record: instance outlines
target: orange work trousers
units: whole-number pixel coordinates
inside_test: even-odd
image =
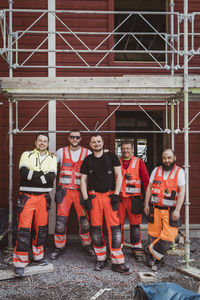
[[[122,244],[122,248],[124,244],[124,240],[123,229],[126,216],[127,213],[128,215],[128,216],[130,227],[130,242],[132,246],[132,251],[135,252],[140,252],[142,251],[141,232],[140,226],[142,219],[142,214],[135,214],[131,213],[131,209],[132,203],[130,197],[121,197],[120,196],[121,200],[119,204],[119,216],[121,228]]]
[[[124,263],[124,256],[121,247],[121,234],[118,211],[113,211],[110,201],[109,194],[112,194],[114,192],[101,193],[93,192],[88,193],[94,196],[92,200],[92,208],[90,212],[92,231],[92,237],[95,251],[98,261],[102,261],[106,260],[107,256],[106,245],[103,235],[102,229],[103,223],[103,214],[105,217],[106,225],[108,233],[110,253],[111,260],[112,264],[120,264]]]
[[[176,237],[178,233],[178,227],[174,227],[170,226],[169,222],[170,218],[169,209],[160,209],[155,207],[154,210],[154,219],[153,223],[148,223],[148,233],[149,237],[153,239],[153,242],[148,246],[149,250],[154,257],[158,260],[161,260],[169,248],[171,243],[172,242],[173,242]]]
[[[81,238],[83,247],[91,244],[90,227],[87,214],[80,203],[80,192],[77,190],[72,190],[68,189],[61,203],[57,205],[56,229],[54,237],[54,240],[56,248],[64,248],[66,243],[67,231],[67,218],[68,218],[72,203],[74,204],[75,209],[78,216],[79,228],[79,234]]]
[[[29,251],[31,232],[32,222],[34,219],[34,237],[32,241],[32,254],[34,260],[41,260],[44,256],[44,252],[43,245],[46,241],[47,235],[47,228],[48,216],[46,199],[44,194],[39,195],[25,194],[30,198],[26,202],[24,207],[22,211],[18,216],[18,228],[16,245],[14,249],[13,258],[13,263],[14,267],[20,267],[24,268],[29,262],[28,251]]]

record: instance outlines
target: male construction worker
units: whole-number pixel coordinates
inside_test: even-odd
[[[122,156],[120,160],[121,163],[123,179],[121,193],[120,193],[119,214],[122,236],[122,247],[124,243],[123,230],[124,223],[126,216],[126,212],[128,215],[130,226],[130,241],[132,248],[132,252],[137,262],[143,261],[143,255],[141,237],[141,232],[140,225],[142,220],[142,216],[143,204],[141,190],[141,185],[142,181],[146,192],[149,181],[149,176],[145,164],[142,159],[138,158],[133,155],[133,148],[132,144],[130,140],[124,140],[121,145],[121,150]]]
[[[36,136],[35,145],[35,149],[32,151],[27,151],[22,154],[19,165],[19,170],[21,178],[20,181],[20,196],[17,202],[18,222],[19,221],[16,245],[14,249],[13,260],[13,264],[15,268],[15,274],[20,277],[24,276],[24,269],[29,262],[29,258],[28,254],[31,234],[32,221],[34,225],[34,236],[32,241],[33,261],[40,265],[44,265],[48,264],[48,261],[44,259],[44,251],[43,246],[46,240],[47,234],[48,210],[50,206],[50,198],[49,193],[52,189],[54,180],[56,178],[57,168],[57,164],[56,157],[47,151],[48,145],[48,135],[41,133]]]
[[[74,204],[75,209],[78,216],[79,228],[79,233],[82,241],[83,249],[91,256],[95,255],[93,248],[91,246],[90,225],[88,219],[87,211],[85,211],[81,202],[80,195],[80,176],[81,178],[80,169],[83,161],[86,156],[91,153],[91,151],[81,146],[80,147],[81,137],[80,131],[74,129],[70,131],[68,138],[69,146],[62,148],[58,149],[56,153],[57,158],[57,162],[60,163],[61,168],[59,178],[55,199],[57,206],[56,226],[54,238],[55,245],[55,249],[51,254],[51,259],[55,260],[62,254],[64,253],[64,248],[66,243],[67,227],[67,220],[72,204]]]
[[[162,157],[162,162],[161,166],[155,168],[151,174],[149,184],[146,193],[144,205],[144,211],[147,216],[149,221],[148,225],[149,247],[146,249],[147,265],[155,271],[162,266],[164,256],[177,235],[178,233],[178,227],[180,224],[180,211],[184,201],[185,189],[185,178],[183,169],[182,169],[175,164],[176,160],[176,157],[174,153],[171,149],[163,150]]]
[[[119,194],[122,182],[122,178],[120,162],[118,158],[114,153],[110,152],[105,153],[103,150],[104,143],[102,137],[98,134],[93,134],[90,139],[90,146],[93,150],[93,154],[89,155],[83,162],[81,169],[81,190],[84,200],[84,206],[90,213],[92,235],[95,253],[96,253],[97,261],[95,268],[96,271],[101,271],[106,265],[107,254],[106,253],[106,243],[105,243],[102,231],[103,219],[103,214],[104,214],[107,227],[109,242],[111,262],[112,262],[112,270],[116,272],[125,273],[129,273],[129,268],[124,263],[124,256],[121,247],[121,234],[118,211],[119,201]]]

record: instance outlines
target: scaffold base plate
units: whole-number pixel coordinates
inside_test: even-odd
[[[177,269],[178,271],[188,275],[199,280],[200,280],[200,269],[198,269],[194,267],[188,266],[190,267],[185,268],[187,267],[178,267]]]

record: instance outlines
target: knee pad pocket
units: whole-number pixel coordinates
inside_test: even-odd
[[[30,229],[28,228],[19,228],[18,234],[17,237],[17,245],[16,249],[17,251],[26,252],[29,250],[30,242]]]
[[[136,244],[140,242],[141,237],[141,233],[140,226],[138,225],[130,225],[130,240],[132,244]]]
[[[65,234],[65,229],[66,225],[65,227],[67,221],[67,217],[61,216],[57,216],[56,219],[56,233],[59,234]]]
[[[121,233],[120,226],[116,225],[118,226],[111,226],[112,240],[112,247],[113,249],[117,249],[121,247]]]
[[[88,220],[86,216],[82,216],[81,215],[80,220],[81,234],[84,234],[89,232],[90,230],[90,225]]]
[[[171,242],[164,240],[160,239],[162,240],[160,240],[154,245],[154,249],[160,253],[164,255],[168,250],[170,248]]]
[[[38,231],[38,237],[36,242],[36,246],[40,246],[44,244],[45,243],[47,238],[47,234],[48,230],[47,225],[43,226],[39,226]]]
[[[100,247],[102,247],[104,244],[101,231],[101,227],[99,226],[93,226],[92,229],[92,238],[95,246]]]

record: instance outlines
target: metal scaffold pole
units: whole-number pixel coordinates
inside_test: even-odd
[[[189,204],[190,206],[189,199],[189,137],[188,130],[189,132],[188,123],[188,0],[184,0],[184,142],[185,172],[186,185],[185,202],[185,234],[186,238],[185,243],[185,251],[186,267],[190,266],[189,265],[190,257],[190,251],[189,230]]]
[[[13,106],[12,101],[13,100],[9,99],[9,199],[8,197],[9,203],[9,214],[8,227],[9,231],[8,238],[8,247],[12,249],[13,244],[12,239],[12,229],[13,209],[13,202],[12,204],[13,198]],[[8,1],[10,11],[9,12],[9,27],[8,46],[12,45],[12,0]],[[13,61],[13,53],[9,51],[9,77],[13,77],[13,71],[12,67]]]

